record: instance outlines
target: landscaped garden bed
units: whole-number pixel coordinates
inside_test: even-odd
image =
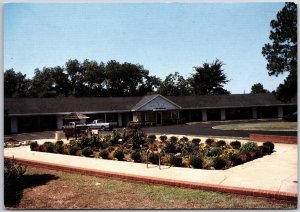
[[[30,145],[31,151],[37,151],[64,154],[115,160],[124,161],[132,161],[142,163],[148,163],[180,167],[186,167],[202,169],[227,169],[267,155],[272,153],[275,145],[271,142],[265,142],[260,147],[254,142],[247,142],[243,144],[239,141],[226,142],[223,140],[217,140],[210,138],[202,141],[198,138],[190,139],[183,137],[179,138],[175,136],[168,137],[165,135],[157,136],[152,134],[148,135],[138,128],[127,128],[120,131],[113,131],[112,135],[99,135],[81,136],[76,140],[70,140],[69,144],[59,140],[56,143],[46,142],[41,145],[34,141]]]

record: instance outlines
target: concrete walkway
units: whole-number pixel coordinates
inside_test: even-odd
[[[20,160],[31,161],[37,163],[51,164],[59,166],[66,166],[77,169],[89,170],[113,173],[126,176],[139,177],[159,179],[165,182],[168,181],[173,182],[177,181],[187,183],[191,185],[195,184],[211,185],[215,187],[230,188],[238,188],[238,190],[249,190],[253,191],[258,190],[262,192],[275,192],[292,196],[294,201],[297,197],[298,192],[297,159],[297,145],[287,144],[275,144],[275,152],[270,155],[255,160],[226,170],[208,170],[162,166],[160,171],[157,165],[150,165],[147,169],[146,164],[99,159],[65,155],[31,151],[29,146],[24,146],[12,148],[4,148],[4,157],[10,157],[14,156],[15,159]],[[43,143],[46,140],[39,140],[39,143]],[[225,189],[219,191],[225,191]],[[243,194],[249,194],[247,192]]]

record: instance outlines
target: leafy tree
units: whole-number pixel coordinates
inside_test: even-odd
[[[176,72],[174,73],[176,74],[170,74],[167,76],[166,76],[165,80],[161,82],[159,88],[158,93],[162,95],[169,96],[189,95],[191,94],[191,87],[189,81],[189,80],[184,79],[184,77],[178,74],[180,73]]]
[[[223,88],[226,83],[229,82],[226,75],[223,70],[222,67],[224,65],[220,60],[216,59],[216,60],[211,63],[212,64],[206,63],[199,67],[193,67],[196,72],[196,73],[192,75],[191,80],[190,78],[192,89],[193,87],[193,93],[197,95],[205,95],[209,94],[213,95],[222,94],[229,94],[231,93]]]
[[[276,94],[278,98],[284,101],[288,101],[293,97],[297,95],[297,5],[294,3],[288,2],[290,3],[286,3],[282,10],[277,13],[277,20],[272,20],[270,24],[272,28],[269,38],[272,42],[271,44],[269,43],[265,44],[262,50],[262,54],[268,61],[267,65],[268,73],[271,77],[273,75],[277,76],[285,72],[289,73],[288,77],[284,80],[283,84],[279,85],[276,91]]]
[[[7,97],[26,97],[28,94],[28,90],[30,86],[30,82],[31,83],[29,79],[26,79],[26,74],[23,75],[21,72],[16,73],[14,70],[15,69],[9,69],[4,72],[4,96]]]
[[[265,93],[269,93],[269,91],[265,89],[264,88],[262,84],[261,83],[258,83],[254,84],[251,88],[251,92],[252,94]]]
[[[69,81],[70,79],[71,91],[71,95],[74,96],[84,96],[85,93],[86,95],[86,86],[83,79],[84,77],[83,71],[81,63],[77,60],[76,59],[74,60],[68,60],[65,65],[66,67],[66,71],[68,75]]]

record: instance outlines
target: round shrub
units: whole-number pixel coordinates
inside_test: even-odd
[[[110,146],[106,149],[110,152],[113,152],[114,151],[114,147]]]
[[[183,136],[180,140],[180,141],[187,142],[190,140],[185,136]]]
[[[220,140],[216,142],[216,146],[219,147],[225,146],[226,144],[227,143],[223,140]]]
[[[157,153],[150,153],[148,159],[149,162],[153,164],[158,164],[159,162],[159,157]]]
[[[204,162],[202,157],[201,157],[194,156],[190,157],[189,162],[189,166],[190,164],[193,168],[197,169],[201,169],[203,166],[203,162]]]
[[[133,161],[136,162],[141,162],[141,158],[142,156],[140,152],[139,151],[135,151],[131,153],[131,159],[135,160]]]
[[[154,134],[152,134],[148,136],[148,140],[149,139],[154,141],[156,139],[156,135]]]
[[[267,154],[269,154],[273,152],[274,148],[274,144],[271,142],[265,142],[264,141],[263,146],[267,148]]]
[[[31,142],[30,145],[31,152],[32,151],[37,151],[39,148],[39,146],[36,140],[35,142]]]
[[[169,143],[165,145],[167,146],[164,147],[164,152],[167,153],[175,153],[176,151],[176,147],[173,143]]]
[[[63,145],[58,144],[56,143],[54,147],[54,152],[62,154],[64,149]]]
[[[124,156],[125,156],[123,150],[119,149],[118,149],[114,152],[113,156],[120,161],[123,160]]]
[[[216,157],[215,159],[214,157],[213,163],[213,167],[217,170],[218,170],[222,169],[226,167],[226,160],[220,157]]]
[[[181,167],[182,165],[182,157],[180,156],[176,156],[172,155],[170,158],[170,161],[171,165],[172,165],[176,167]]]
[[[230,154],[229,159],[232,161],[233,165],[234,166],[239,165],[243,163],[243,162],[240,155],[236,153],[235,153],[231,155]]]
[[[192,141],[193,144],[197,146],[199,146],[199,145],[201,141],[201,139],[197,138],[193,138]]]
[[[209,151],[208,156],[218,156],[222,154],[223,152],[223,150],[219,147],[215,147],[213,148]]]
[[[61,146],[65,143],[61,140],[57,141],[56,142],[57,145],[61,145]]]
[[[233,141],[229,144],[231,145],[233,149],[239,149],[241,146],[241,142],[239,141]]]
[[[109,152],[105,149],[103,150],[99,153],[99,154],[101,158],[106,159],[108,158]]]
[[[160,138],[161,141],[166,141],[168,139],[166,135],[161,135]]]
[[[206,139],[205,143],[210,146],[213,146],[215,142],[215,140],[213,139]]]
[[[263,156],[267,154],[268,154],[269,148],[265,146],[258,146],[258,150],[261,152],[262,156]]]
[[[54,144],[51,142],[46,142],[43,144],[45,148],[46,153],[47,152],[53,153],[54,151]]]
[[[176,143],[178,140],[179,139],[175,136],[171,136],[170,138],[170,142],[174,144],[176,144]]]
[[[69,155],[76,155],[77,150],[78,150],[80,149],[76,146],[71,146],[69,149]]]
[[[257,143],[253,142],[248,142],[246,143],[242,146],[241,147],[239,150],[240,153],[243,154],[251,154],[249,153],[257,151],[258,147]]]
[[[82,155],[86,156],[84,157],[89,157],[93,152],[91,148],[92,147],[84,147],[86,148],[82,149]]]

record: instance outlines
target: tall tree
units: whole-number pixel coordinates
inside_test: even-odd
[[[226,75],[223,70],[222,67],[224,64],[219,60],[217,59],[210,64],[209,63],[205,63],[201,66],[197,67],[194,67],[195,72],[190,79],[192,88],[193,88],[193,93],[197,95],[207,95],[230,94],[230,92],[223,88],[226,83],[229,82]]]
[[[277,13],[277,20],[272,20],[270,24],[272,29],[269,38],[272,43],[266,43],[262,49],[262,54],[268,61],[267,65],[268,73],[271,77],[273,75],[277,76],[285,72],[289,73],[288,77],[284,80],[283,84],[279,85],[276,91],[276,94],[278,98],[284,101],[289,101],[293,97],[297,95],[297,5],[294,3],[288,2],[290,3],[286,3],[282,10]]]
[[[270,93],[268,90],[264,89],[263,85],[261,83],[258,83],[254,84],[251,88],[251,92],[252,94],[265,93]]]
[[[191,87],[189,81],[182,76],[177,72],[173,73],[175,74],[170,74],[167,76],[166,76],[165,80],[161,82],[159,88],[158,93],[162,95],[169,96],[189,95],[191,94]]]
[[[28,96],[28,90],[30,86],[30,82],[31,83],[29,79],[26,79],[26,74],[23,75],[21,72],[16,73],[14,70],[15,69],[9,69],[4,72],[4,96],[7,97],[24,97]]]

